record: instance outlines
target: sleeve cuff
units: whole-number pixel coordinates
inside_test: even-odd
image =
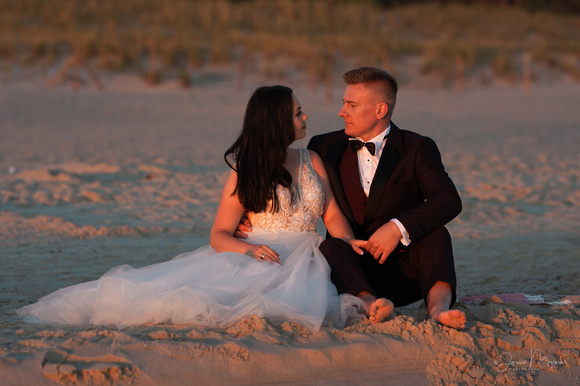
[[[411,242],[410,238],[409,240],[409,235],[406,229],[403,225],[398,219],[394,218],[389,221],[391,221],[395,223],[399,229],[402,235],[400,242],[405,246],[409,246]]]

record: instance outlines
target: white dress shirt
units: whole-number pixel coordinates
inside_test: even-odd
[[[389,125],[386,130],[381,133],[367,142],[371,142],[375,144],[375,155],[373,156],[366,147],[362,147],[357,152],[360,182],[367,197],[369,196],[372,183],[383,151],[386,143],[385,137],[387,136],[390,131],[391,126]],[[407,231],[401,222],[397,219],[394,218],[389,221],[393,221],[397,225],[401,232],[402,236],[400,242],[407,247],[411,242]],[[357,137],[356,139],[363,140]]]

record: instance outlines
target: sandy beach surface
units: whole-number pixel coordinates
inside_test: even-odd
[[[103,75],[103,92],[88,84],[75,91],[67,81],[47,90],[50,74],[42,71],[4,75],[0,79],[0,383],[4,385],[30,385],[63,383],[160,385],[219,384],[503,384],[580,385],[580,151],[580,84],[569,81],[535,84],[529,92],[518,84],[466,88],[461,94],[451,89],[423,89],[402,86],[393,122],[431,137],[439,144],[445,164],[463,199],[464,212],[448,226],[453,237],[458,281],[458,307],[467,314],[467,328],[460,332],[427,321],[425,307],[396,308],[392,320],[371,326],[366,319],[354,320],[342,329],[329,324],[313,335],[293,322],[274,327],[267,319],[250,317],[225,330],[186,325],[149,325],[118,330],[111,327],[55,327],[23,324],[14,311],[63,286],[95,279],[120,263],[138,267],[164,261],[208,243],[209,232],[228,170],[222,155],[238,133],[248,97],[256,85],[277,83],[257,76],[247,78],[242,91],[235,91],[235,71],[226,68],[207,70],[186,90],[171,81],[152,88],[134,75]],[[283,81],[294,88],[308,116],[308,137],[296,146],[305,146],[310,135],[343,128],[338,113],[343,86],[337,81],[332,103],[326,103],[324,87],[313,88],[299,76]]]

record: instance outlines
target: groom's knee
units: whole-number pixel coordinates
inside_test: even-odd
[[[323,241],[319,247],[320,250],[329,262],[334,260],[341,259],[348,257],[354,253],[351,246],[342,240],[334,238],[328,238]]]
[[[409,250],[411,254],[417,254],[425,258],[432,259],[432,256],[448,256],[452,258],[453,254],[451,237],[448,231],[445,227],[438,227],[429,232],[422,238],[410,246]]]

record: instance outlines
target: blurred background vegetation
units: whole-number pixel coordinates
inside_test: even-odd
[[[404,81],[417,74],[438,79],[445,84],[456,80],[458,69],[467,74],[478,73],[482,83],[492,78],[512,79],[521,77],[522,58],[527,58],[537,68],[544,68],[580,80],[580,0],[369,0],[363,1],[331,0],[0,0],[0,70],[8,71],[15,66],[39,65],[54,66],[74,54],[82,63],[90,63],[99,71],[127,71],[147,73],[152,83],[172,77],[181,79],[184,85],[190,83],[192,71],[208,65],[236,64],[239,72],[258,71],[267,75],[283,77],[298,71],[309,73],[317,82],[326,79],[346,66],[367,65],[382,66],[392,71]]]

